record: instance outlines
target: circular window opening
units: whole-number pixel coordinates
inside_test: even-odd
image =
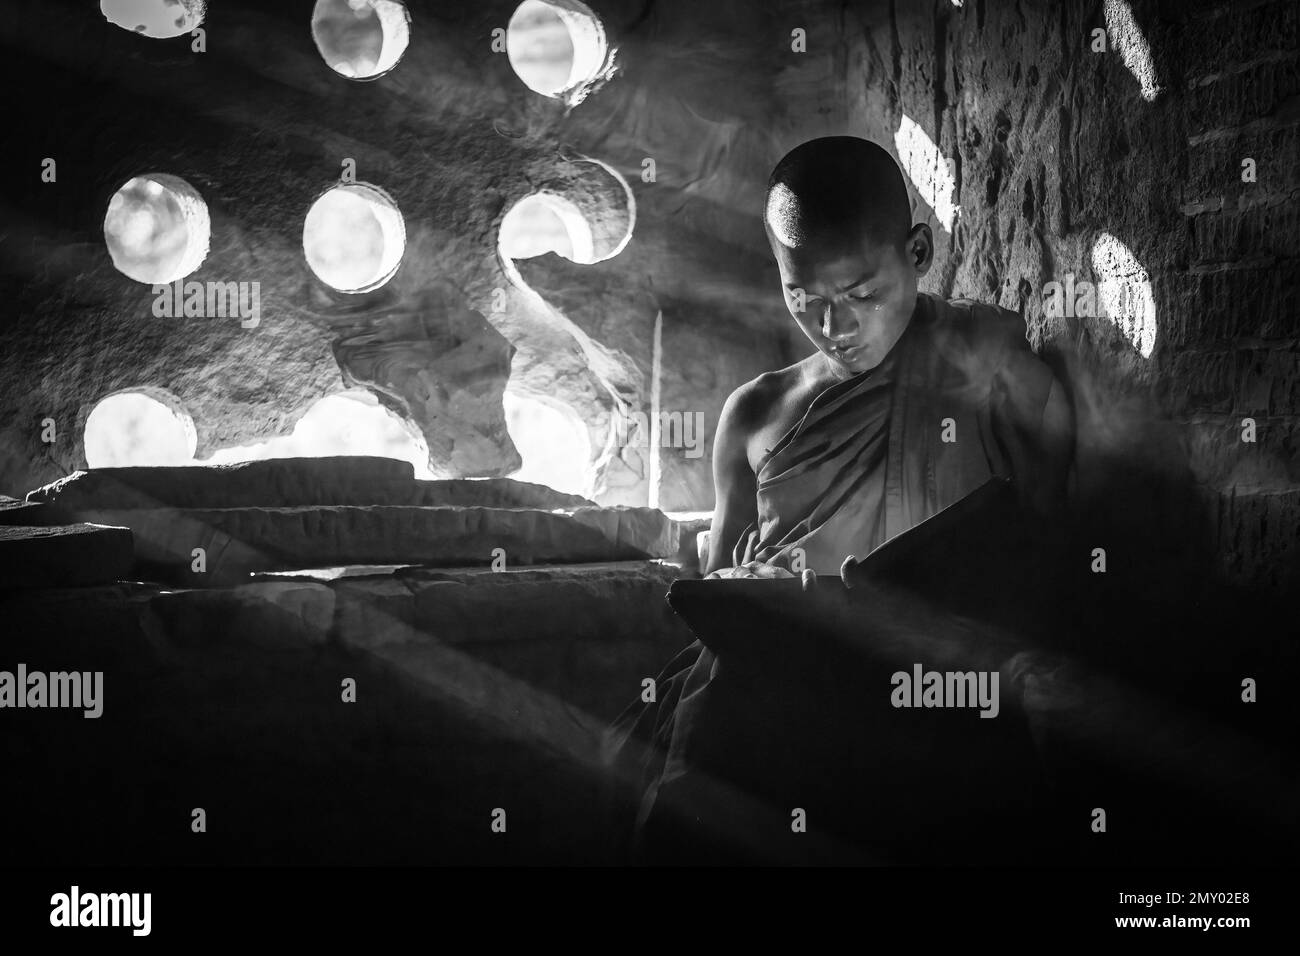
[[[550,188],[544,188],[519,200],[508,210],[501,223],[498,242],[502,257],[511,260],[525,259],[551,252],[578,263],[591,264],[617,256],[630,241],[635,225],[636,212],[635,199],[625,180],[616,170],[597,160],[583,158],[557,171]]]
[[[171,466],[191,463],[197,446],[197,435],[191,419],[174,400],[140,391],[113,394],[100,401],[88,415],[84,431],[84,452],[89,468],[145,466]]]
[[[512,259],[525,259],[552,252],[572,261],[589,264],[595,261],[593,236],[591,227],[581,210],[570,200],[552,193],[537,193],[526,197],[515,204],[503,218],[500,230],[500,246],[502,253]]]
[[[153,38],[170,38],[190,33],[203,22],[206,4],[204,0],[101,0],[101,12],[108,21],[124,29]]]
[[[209,249],[210,221],[206,204],[196,190],[182,179],[167,174],[155,173],[133,178],[118,189],[110,199],[104,223],[105,240],[114,266],[130,279],[149,284],[167,284],[189,275],[201,265]]]
[[[587,430],[579,416],[568,406],[561,407],[507,391],[502,396],[508,432],[521,457],[522,467],[511,478],[546,485],[560,492],[585,495],[590,484],[591,445]]]
[[[404,220],[396,204],[386,192],[368,183],[334,185],[316,200],[307,214],[304,225],[303,244],[307,262],[316,276],[336,290],[351,293],[371,291],[385,284],[397,271],[403,256],[406,242]]]
[[[393,69],[406,51],[410,36],[410,15],[405,5],[397,0],[317,0],[312,19],[312,34],[320,54],[331,69],[345,77],[357,80],[376,79]]]
[[[601,21],[586,5],[576,0],[525,0],[516,9],[507,27],[506,48],[511,65],[522,82],[534,91],[550,97],[560,98],[584,87],[596,78],[604,66],[608,53],[606,35]]]

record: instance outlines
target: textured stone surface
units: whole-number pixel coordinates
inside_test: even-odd
[[[1103,4],[850,4],[844,49],[824,54],[849,86],[828,104],[829,112],[845,111],[861,134],[890,143],[904,115],[919,125],[953,167],[960,210],[950,236],[919,198],[916,210],[936,227],[939,255],[924,288],[993,301],[1025,316],[1029,337],[1069,386],[1079,428],[1076,494],[1082,512],[1102,516],[1097,532],[1183,550],[1207,547],[1237,581],[1275,582],[1295,574],[1294,538],[1300,525],[1296,399],[1300,307],[1295,279],[1299,171],[1292,160],[1300,130],[1300,14],[1292,2],[1229,4],[1200,0],[1184,4],[1133,2],[1131,24],[1107,23]],[[1158,326],[1154,351],[1145,359],[1105,315],[1049,317],[1044,309],[1046,282],[1074,278],[1096,282],[1090,250],[1103,231],[1121,240],[1150,276]],[[1145,40],[1160,91],[1149,101],[1125,63],[1121,43]],[[1244,416],[1259,418],[1259,444],[1239,441]],[[1109,29],[1106,52],[1089,49],[1095,28]],[[1257,182],[1242,182],[1242,161],[1256,160]],[[1209,524],[1214,532],[1203,542],[1191,532]]]
[[[278,581],[207,590],[192,590],[158,594],[148,601],[148,611],[156,617],[151,623],[165,632],[167,640],[178,649],[219,648],[228,651],[232,648],[254,648],[266,652],[309,649],[322,646],[329,638],[334,621],[335,594],[329,587],[310,581]]]
[[[662,600],[673,571],[651,562],[509,571],[418,571],[324,584],[314,581],[261,582],[228,589],[165,592],[136,585],[0,593],[5,656],[35,669],[103,670],[105,703],[101,719],[28,710],[7,712],[0,758],[31,767],[53,749],[68,761],[57,787],[35,774],[16,774],[0,795],[0,810],[30,824],[8,835],[12,858],[61,863],[322,863],[454,864],[612,862],[612,835],[603,824],[599,778],[591,769],[598,725],[641,693],[641,682],[689,640]],[[175,840],[176,801],[208,809],[211,841]],[[509,812],[510,839],[503,842],[488,829],[490,810],[500,805]],[[81,796],[92,787],[98,794],[95,812],[86,813]],[[342,702],[343,680],[355,680],[356,703]]]
[[[537,510],[460,507],[321,506],[289,508],[190,509],[89,509],[79,513],[105,523],[118,523],[133,530],[139,573],[198,584],[230,583],[257,571],[356,565],[430,564],[439,565],[488,565],[502,549],[507,564],[564,563],[674,556],[679,545],[673,520],[652,509],[586,508],[564,513]],[[202,549],[203,571],[195,571],[195,549]]]
[[[581,325],[513,283],[497,255],[497,228],[512,204],[540,188],[556,191],[590,212],[599,251],[609,251],[629,212],[576,153],[589,153],[634,181],[647,154],[660,162],[660,180],[639,196],[638,244],[622,251],[642,289],[652,280],[669,292],[735,218],[710,211],[737,189],[718,169],[745,125],[718,104],[736,94],[735,66],[747,58],[729,51],[723,67],[696,56],[659,56],[692,34],[673,4],[646,12],[637,0],[612,0],[599,10],[620,60],[614,79],[574,109],[529,92],[484,38],[509,21],[514,0],[448,4],[413,0],[411,44],[396,70],[374,83],[351,83],[325,68],[309,37],[310,9],[234,1],[222,12],[224,41],[195,56],[183,40],[147,43],[67,4],[67,31],[55,42],[43,14],[15,13],[9,68],[50,74],[42,107],[21,110],[11,122],[43,129],[51,109],[66,117],[61,130],[39,147],[62,163],[58,187],[15,202],[7,216],[28,230],[4,289],[21,319],[4,327],[0,487],[16,493],[85,465],[80,434],[94,404],[112,392],[150,386],[194,418],[199,455],[284,434],[313,402],[350,382],[366,386],[425,436],[438,475],[503,475],[518,463],[499,404],[508,371],[514,391],[564,404],[593,426],[615,406],[599,353],[620,350],[641,319],[606,308],[613,334],[594,349]],[[195,281],[260,281],[263,316],[256,330],[221,319],[155,319],[150,289],[116,273],[103,246],[101,228],[108,197],[127,178],[153,170],[185,178],[206,199],[212,223],[211,250]],[[309,272],[300,249],[303,214],[313,198],[337,177],[343,158],[356,159],[358,178],[388,190],[405,216],[406,256],[393,281],[375,292],[349,296],[331,292]],[[749,326],[742,304],[721,280],[677,321]],[[781,358],[769,342],[735,337],[736,377],[692,401],[716,409],[718,394]],[[642,119],[630,137],[610,124],[639,100]],[[731,89],[695,103],[710,77],[729,76]],[[60,442],[41,444],[39,422],[49,416],[59,425]],[[750,146],[748,176],[772,159]],[[182,137],[164,116],[193,118]],[[733,260],[762,261],[722,240]],[[613,495],[609,500],[644,505],[645,495]],[[705,64],[698,87],[682,69]],[[730,16],[716,22],[734,34]]]
[[[0,524],[0,587],[47,587],[88,585],[112,582],[127,576],[132,569],[134,556],[131,530],[124,527],[112,527],[95,524],[80,523],[45,527]]]
[[[288,507],[310,505],[478,506],[500,508],[558,509],[591,506],[591,501],[544,486],[507,479],[415,481],[410,463],[386,458],[334,457],[322,458],[277,459],[220,466],[112,468],[79,472],[28,493],[28,503],[45,503],[62,512],[75,514],[89,510],[161,507],[194,508]]]
[[[416,301],[376,307],[359,319],[357,331],[344,331],[342,322],[335,324],[340,335],[332,348],[348,385],[367,387],[407,420],[416,424],[428,444],[433,473],[448,477],[505,475],[520,468],[521,461],[507,433],[502,397],[515,348],[478,313],[458,302],[456,293],[440,287],[424,292]]]
[[[0,525],[38,525],[48,523],[40,519],[47,510],[43,504],[29,502],[0,495]]]
[[[76,473],[27,493],[28,502],[44,502],[70,513],[96,508],[185,507],[233,507],[367,503],[371,487],[414,480],[410,462],[375,457],[333,457],[319,458],[276,459],[227,465],[176,467],[101,468]]]
[[[498,719],[512,718],[512,698],[542,707],[547,699],[562,700],[591,732],[612,718],[641,693],[640,679],[655,676],[667,658],[691,641],[691,635],[669,609],[664,598],[676,569],[643,561],[583,566],[550,567],[502,572],[409,569],[393,575],[341,580],[330,584],[337,596],[336,637],[344,646],[388,659],[413,659],[435,651],[471,676],[469,686],[486,695],[496,673],[503,678],[492,699],[479,702]],[[433,673],[428,678],[450,689],[453,673]]]

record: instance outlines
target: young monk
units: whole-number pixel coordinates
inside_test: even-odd
[[[1024,322],[1015,313],[966,301],[945,302],[916,288],[934,260],[930,226],[913,222],[902,172],[886,150],[862,138],[828,137],[805,142],[780,161],[770,179],[763,218],[790,315],[815,348],[809,356],[787,368],[762,375],[734,391],[722,410],[714,445],[716,505],[705,572],[712,577],[782,577],[807,568],[816,574],[837,574],[848,557],[861,557],[996,477],[1011,478],[1025,507],[1049,516],[1063,503],[1073,438],[1071,411],[1062,387],[1027,345]],[[660,677],[658,704],[629,709],[613,728],[614,768],[637,783],[640,833],[662,831],[669,810],[696,829],[674,845],[696,848],[709,839],[707,813],[691,803],[692,768],[711,752],[753,747],[760,762],[763,740],[709,738],[716,656],[697,642],[676,658]],[[673,861],[672,850],[653,858]]]

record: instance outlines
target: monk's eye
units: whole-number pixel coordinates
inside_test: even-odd
[[[866,301],[875,297],[875,290],[849,296],[856,301]]]

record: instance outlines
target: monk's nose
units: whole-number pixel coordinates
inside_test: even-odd
[[[823,315],[822,334],[826,339],[835,341],[842,340],[850,340],[856,337],[858,330],[858,324],[855,318],[845,309],[838,309],[834,306],[828,305]]]

